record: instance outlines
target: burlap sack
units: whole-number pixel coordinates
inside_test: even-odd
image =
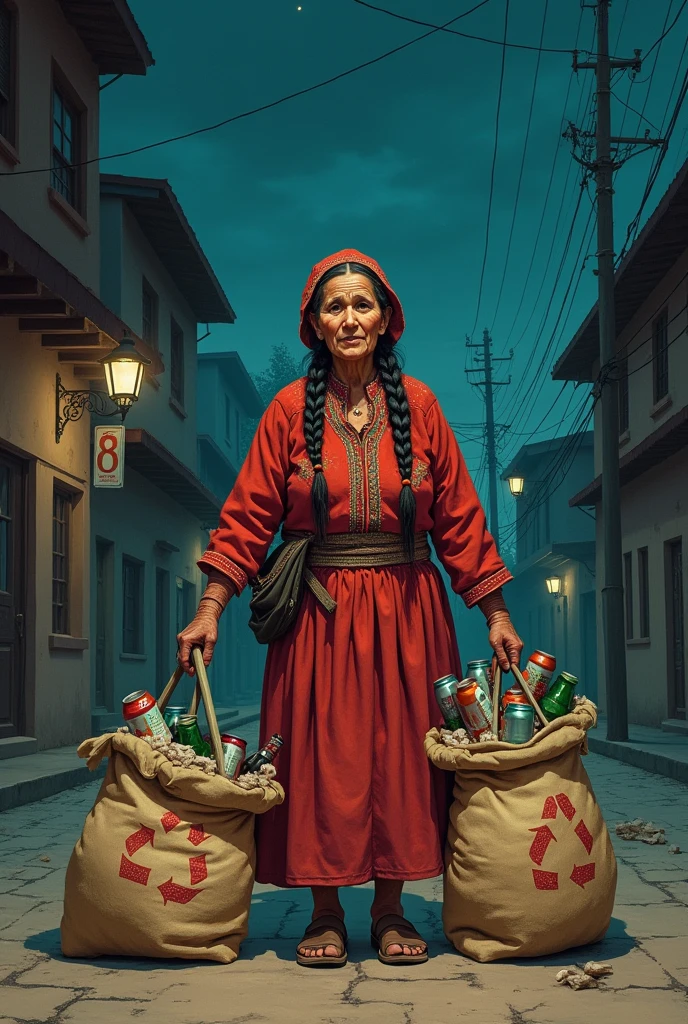
[[[586,700],[570,714],[551,723],[526,745],[514,746],[496,741],[459,749],[442,745],[437,729],[426,734],[425,750],[432,763],[442,769],[456,772],[446,854],[443,916],[444,932],[458,951],[480,962],[550,954],[602,939],[610,923],[618,872],[610,838],[580,756],[587,751],[587,730],[596,724],[596,707]]]
[[[176,768],[162,753],[153,750],[146,742],[122,731],[87,740],[77,750],[93,770],[105,756],[109,758],[106,776],[71,857],[66,874],[64,912],[61,924],[62,952],[69,957],[128,955],[234,962],[247,932],[255,865],[254,816],[282,802],[285,794],[276,781],[247,791],[219,775],[206,775],[199,769]]]

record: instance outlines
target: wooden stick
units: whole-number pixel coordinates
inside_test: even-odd
[[[550,724],[542,712],[539,705],[532,692],[528,684],[524,678],[517,665],[512,664],[511,669],[517,681],[521,686],[544,728]]]

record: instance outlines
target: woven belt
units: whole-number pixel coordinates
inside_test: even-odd
[[[411,560],[405,551],[401,537],[398,533],[345,533],[329,535],[324,543],[313,542],[309,547],[307,563],[310,567],[335,568],[370,568],[405,564],[409,564]],[[430,559],[431,551],[426,532],[416,534],[415,541],[414,561],[425,561]],[[287,533],[283,535],[284,540],[294,539],[299,535]]]

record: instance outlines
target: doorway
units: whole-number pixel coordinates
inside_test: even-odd
[[[156,577],[155,629],[156,633],[156,678],[157,696],[161,693],[170,676],[170,662],[172,638],[170,636],[170,574],[166,569],[156,568]]]
[[[669,690],[669,717],[686,720],[686,675],[685,656],[682,539],[678,538],[665,543],[665,578],[666,600],[667,657]]]
[[[0,739],[23,735],[25,728],[25,651],[24,647],[25,619],[26,491],[26,466],[22,461],[0,449]]]

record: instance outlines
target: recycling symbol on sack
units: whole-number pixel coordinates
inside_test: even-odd
[[[172,877],[157,887],[161,894],[164,907],[169,903],[187,904],[204,889],[195,887],[207,879],[206,853],[188,857],[190,886],[183,885],[174,881]],[[118,877],[147,886],[152,869],[129,859],[149,843],[154,848],[155,830],[142,824],[140,828],[126,839],[125,844],[128,856],[122,853]],[[191,824],[187,838],[192,847],[197,847],[211,837],[206,833],[202,824]],[[173,830],[182,821],[173,811],[167,811],[159,821],[166,834]]]
[[[550,891],[559,889],[559,873],[540,869],[550,844],[558,841],[550,826],[546,824],[528,830],[535,833],[529,852],[530,859],[539,867],[532,869],[534,884],[537,890]],[[548,796],[545,801],[541,819],[555,820],[560,810],[568,822],[572,824],[576,814],[575,808],[568,797],[561,793],[555,796]],[[573,870],[568,878],[582,889],[595,878],[595,861],[577,865],[574,858]],[[590,857],[594,839],[582,818],[573,830]]]

